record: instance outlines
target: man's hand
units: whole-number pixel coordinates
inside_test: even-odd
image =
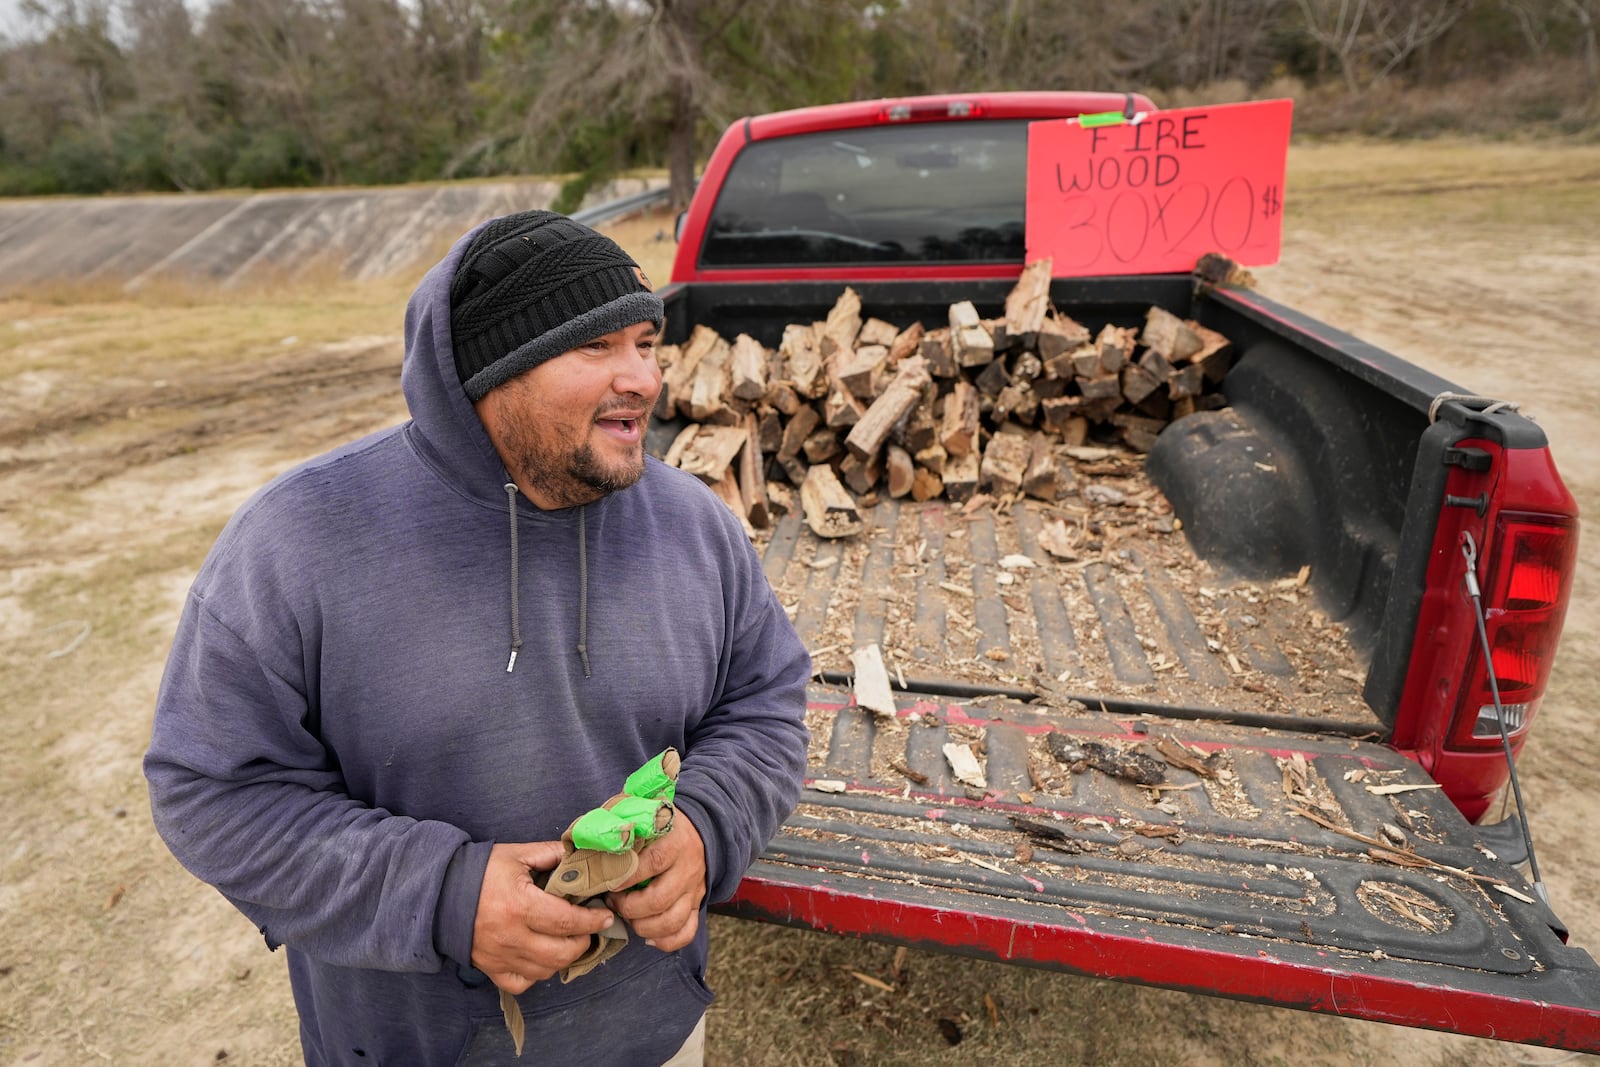
[[[516,995],[567,967],[590,947],[591,936],[609,927],[612,914],[604,909],[577,906],[543,890],[531,880],[530,870],[552,870],[562,859],[562,844],[558,841],[493,845],[482,885],[474,927],[471,963],[501,989]]]
[[[706,873],[704,847],[700,835],[684,812],[678,809],[670,832],[647,845],[639,854],[638,881],[651,880],[647,887],[608,894],[606,899],[609,906],[625,919],[634,932],[662,951],[675,951],[690,944],[698,929],[700,905],[706,894]]]

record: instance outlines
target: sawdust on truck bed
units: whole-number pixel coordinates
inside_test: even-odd
[[[861,508],[867,530],[854,537],[827,541],[808,533],[794,514],[755,536],[771,581],[809,646],[818,673],[850,674],[855,649],[878,643],[891,680],[915,688],[918,681],[1027,691],[1053,701],[1168,706],[1309,720],[1379,724],[1361,696],[1365,664],[1344,626],[1316,606],[1310,570],[1263,583],[1233,580],[1196,556],[1164,496],[1147,480],[1142,454],[1123,448],[1062,450],[1074,487],[1055,505],[1017,498],[975,497],[965,505],[884,501]]]

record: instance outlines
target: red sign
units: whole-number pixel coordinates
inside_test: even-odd
[[[1285,170],[1293,103],[1288,99],[1144,113],[1130,121],[1093,116],[1030,123],[1026,201],[1026,241],[1028,261],[1051,256],[1056,277],[1191,271],[1202,254],[1218,252],[1247,267],[1276,263],[1280,250]]]

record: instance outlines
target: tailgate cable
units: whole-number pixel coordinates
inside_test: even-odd
[[[1507,762],[1512,789],[1533,880],[1533,887],[1540,900],[1548,907],[1549,899],[1540,875],[1517,772],[1512,751],[1497,679],[1494,669],[1476,572],[1477,564],[1477,545],[1470,531],[1463,531],[1462,551],[1466,562],[1465,585],[1474,607],[1477,630],[1481,645],[1503,751]]]

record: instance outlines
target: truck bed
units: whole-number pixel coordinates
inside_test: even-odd
[[[1315,606],[1305,574],[1263,584],[1234,580],[1197,558],[1135,453],[1120,452],[1073,466],[1077,491],[1054,506],[1031,501],[879,502],[863,510],[865,532],[850,539],[818,539],[792,511],[756,538],[768,577],[814,655],[807,779],[800,803],[721,913],[1076,973],[1584,1051],[1600,1051],[1599,969],[1584,951],[1565,945],[1563,929],[1516,868],[1492,853],[1422,768],[1380,744],[1387,731],[1361,699],[1363,658],[1345,629]],[[854,700],[851,652],[879,644],[896,691],[894,714],[872,713]],[[980,763],[982,785],[957,780],[945,750],[964,744]],[[1065,523],[1066,559],[1042,547],[1054,522]]]
[[[1433,776],[1390,748],[1445,477],[1441,449],[1468,429],[1429,423],[1430,400],[1454,387],[1391,355],[1248,292],[1198,291],[1187,276],[1056,280],[1050,300],[1083,323],[1137,324],[1154,303],[1227,335],[1241,352],[1223,387],[1236,423],[1157,441],[1157,475],[1196,526],[1186,532],[1133,451],[1057,455],[1074,484],[1053,503],[1004,500],[901,502],[858,498],[866,528],[854,538],[819,540],[793,509],[755,537],[767,575],[814,657],[809,768],[800,804],[720,913],[991,959],[1374,1020],[1600,1053],[1600,972],[1512,865],[1491,853]],[[693,324],[777,345],[782,323],[821,321],[839,297],[839,282],[804,280],[692,283],[663,289],[669,343],[682,343]],[[886,280],[856,282],[864,312],[899,326],[941,321],[958,299],[995,314],[1011,281]],[[854,700],[852,652],[876,643],[894,684],[894,714],[875,715]],[[956,781],[945,746],[964,745],[979,763],[982,783]],[[676,427],[653,427],[664,449]]]
[[[1363,664],[1345,628],[1315,606],[1309,573],[1262,585],[1233,580],[1196,557],[1166,501],[1143,473],[1143,456],[1130,450],[1102,449],[1090,461],[1067,460],[1075,490],[1053,506],[1030,500],[1012,502],[884,501],[862,511],[868,528],[858,537],[830,541],[815,537],[793,511],[758,539],[767,573],[824,677],[842,681],[851,671],[851,652],[877,643],[893,679],[911,689],[968,694],[997,689],[1061,704],[1280,726],[1315,723],[1318,729],[1358,736],[1377,736],[1384,728],[1362,700]],[[1067,559],[1045,549],[1052,527]]]

